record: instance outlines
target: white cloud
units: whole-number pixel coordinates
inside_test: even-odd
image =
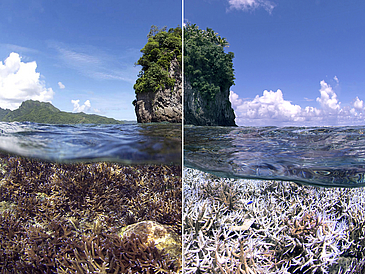
[[[93,46],[83,45],[82,46],[68,45],[63,43],[52,41],[48,41],[48,46],[56,50],[56,55],[63,64],[68,67],[87,77],[102,80],[119,80],[128,82],[134,84],[140,69],[133,64],[140,56],[140,51],[136,49],[130,49],[123,51],[123,56],[114,55],[99,49]]]
[[[16,52],[21,54],[22,55],[22,59],[27,58],[24,54],[31,54],[33,55],[41,53],[38,50],[30,48],[17,45],[13,44],[4,43],[0,43],[0,45],[3,49],[4,48],[10,52]]]
[[[251,121],[251,123],[257,123],[258,125],[269,124],[280,122],[291,121],[297,121],[303,119],[300,117],[301,107],[298,105],[294,105],[289,101],[284,100],[282,90],[273,91],[269,91],[265,90],[262,96],[257,95],[252,101],[246,101],[242,102],[242,100],[238,99],[238,95],[231,91],[230,98],[233,102],[231,101],[236,113],[236,120],[241,121]]]
[[[228,0],[230,7],[229,9],[234,9],[246,11],[250,10],[254,10],[260,7],[263,7],[267,12],[271,13],[273,9],[275,6],[274,4],[267,0]]]
[[[86,100],[84,104],[80,106],[79,104],[80,100],[71,100],[72,105],[73,103],[74,109],[73,107],[73,112],[83,112],[87,111],[91,108],[91,104],[89,100]]]
[[[331,86],[327,84],[323,79],[320,83],[321,87],[320,91],[321,97],[316,99],[320,104],[323,109],[331,112],[334,111],[339,111],[341,107],[340,108],[340,103],[338,102],[336,93],[333,90]]]
[[[289,101],[285,100],[281,90],[273,91],[264,91],[262,96],[257,95],[253,100],[244,100],[231,90],[230,99],[236,115],[236,124],[244,126],[297,126],[302,126],[349,125],[364,124],[365,109],[363,101],[356,97],[352,105],[353,107],[349,106],[341,107],[341,103],[337,100],[337,95],[329,84],[324,81],[320,81],[320,96],[315,100],[319,103],[319,107],[307,106],[303,108],[301,106],[293,104]]]
[[[13,52],[5,59],[4,63],[0,61],[0,107],[13,110],[19,107],[22,102],[29,99],[47,102],[51,102],[54,95],[52,88],[46,88],[44,81],[40,81],[40,73],[36,72],[37,65],[35,61],[29,62],[22,62],[18,53]]]
[[[350,111],[351,115],[359,119],[362,119],[364,117],[365,113],[365,109],[363,100],[360,100],[357,96],[352,104],[353,106]]]
[[[235,109],[236,108],[242,104],[242,99],[240,99],[238,94],[237,94],[232,91],[230,91],[229,99],[233,108]]]
[[[64,89],[66,87],[61,83],[63,82],[58,82],[58,83],[60,89]]]
[[[353,104],[354,108],[357,110],[363,110],[364,107],[363,100],[361,100],[357,97],[356,96],[355,101]]]
[[[336,84],[339,84],[339,80],[337,76],[334,76],[334,80],[338,83]]]

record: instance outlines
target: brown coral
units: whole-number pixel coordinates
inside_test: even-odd
[[[117,235],[120,228],[135,222],[146,220],[153,220],[169,226],[181,236],[181,167],[152,165],[136,166],[123,166],[112,163],[54,163],[8,155],[0,155],[0,164],[4,170],[0,176],[0,201],[5,205],[12,205],[0,213],[0,268],[3,273],[118,273],[162,273],[175,273],[178,267],[175,259],[165,252],[157,249],[152,241],[148,246],[142,242],[138,235],[128,239],[122,239]]]

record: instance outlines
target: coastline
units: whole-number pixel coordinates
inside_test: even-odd
[[[235,179],[220,178],[194,169],[184,168],[183,172],[184,184],[183,235],[184,273],[259,273],[363,273],[365,266],[365,213],[365,188],[323,188],[298,184],[290,182]]]

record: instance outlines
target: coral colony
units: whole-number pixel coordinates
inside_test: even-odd
[[[182,187],[181,166],[159,166],[155,165],[137,166],[122,166],[110,163],[89,163],[65,164],[45,162],[7,155],[0,155],[0,273],[177,273],[181,267],[181,214],[182,208],[181,191]],[[153,221],[144,223],[143,230],[124,228],[142,221]],[[159,237],[169,239],[165,236],[173,235],[174,242],[168,246],[160,242]],[[158,228],[149,229],[151,223]],[[160,247],[155,242],[159,241]]]
[[[184,168],[183,248],[184,264],[184,273],[332,273],[365,273],[365,188],[321,188],[309,186],[301,186],[291,182],[248,180],[240,180],[221,178],[192,169]]]

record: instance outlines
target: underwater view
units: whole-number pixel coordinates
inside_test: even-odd
[[[0,141],[1,145],[0,162],[0,273],[178,273],[181,268],[182,206],[181,129],[181,125],[164,124],[82,125],[54,125],[18,122],[13,123],[0,123]]]
[[[222,127],[184,126],[183,243],[184,273],[361,273],[365,272],[365,219],[364,158],[365,146],[363,132],[365,127],[319,127],[315,128],[241,127]]]

